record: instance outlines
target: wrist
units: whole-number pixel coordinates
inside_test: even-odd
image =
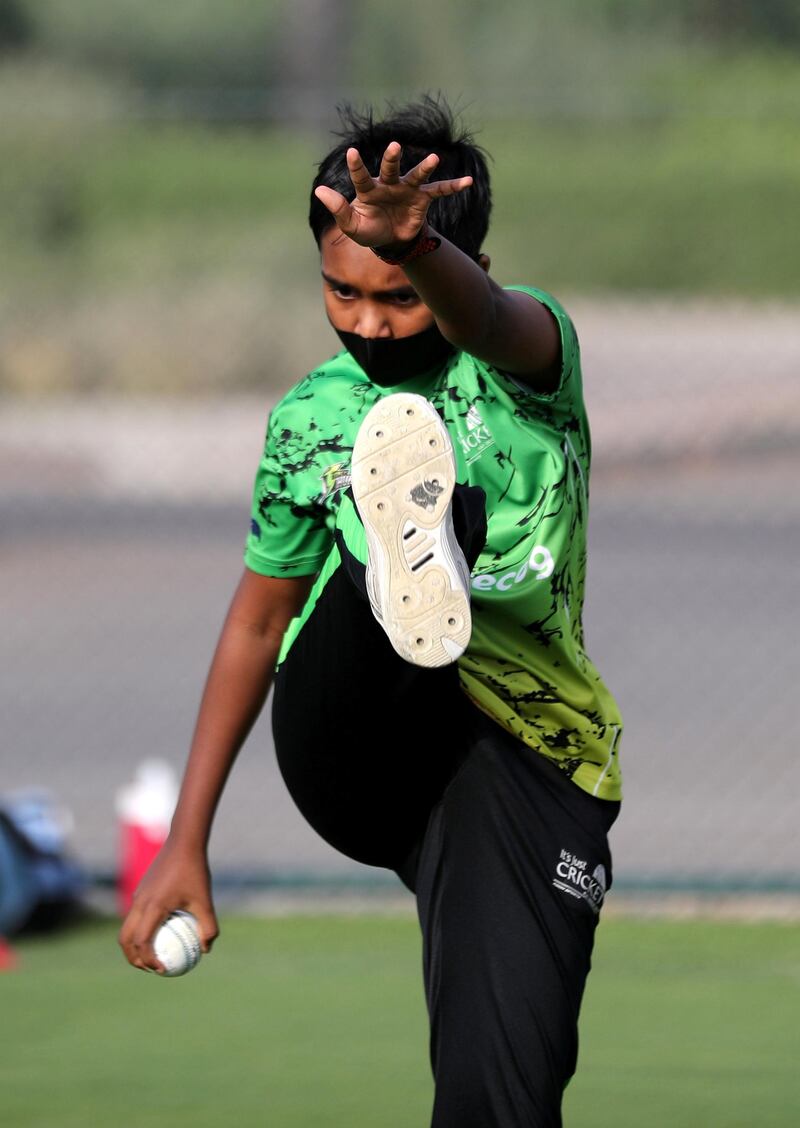
[[[211,828],[209,822],[205,820],[199,822],[190,818],[182,818],[179,809],[173,818],[169,834],[164,845],[169,852],[193,860],[206,857]]]
[[[435,236],[426,221],[412,239],[371,248],[374,254],[387,264],[392,265],[402,266],[411,261],[437,250],[441,244],[441,238]]]

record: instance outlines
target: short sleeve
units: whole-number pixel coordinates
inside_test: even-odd
[[[315,574],[320,568],[331,548],[333,540],[328,511],[320,504],[318,479],[308,472],[302,449],[303,436],[283,425],[276,409],[268,424],[264,451],[257,470],[253,493],[250,530],[246,543],[244,558],[246,566],[253,571],[266,576],[289,577]]]
[[[558,386],[553,392],[541,393],[524,386],[528,394],[540,400],[551,402],[580,393],[580,361],[578,337],[572,321],[565,309],[553,296],[544,291],[525,285],[513,285],[505,288],[529,294],[549,310],[559,327],[561,343],[561,371]]]

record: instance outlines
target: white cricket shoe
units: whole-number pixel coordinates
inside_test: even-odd
[[[368,556],[366,579],[372,610],[398,654],[413,664],[431,667],[451,664],[464,652],[471,635],[469,568],[453,531],[451,499],[456,480],[456,466],[450,437],[433,405],[420,395],[399,392],[379,400],[365,417],[355,441],[351,469],[353,494],[366,533]]]

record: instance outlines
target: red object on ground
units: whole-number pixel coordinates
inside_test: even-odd
[[[118,908],[121,915],[126,915],[131,905],[135,890],[166,839],[166,830],[123,821],[120,825],[120,860],[118,876]]]
[[[6,971],[15,969],[18,965],[18,958],[16,953],[9,943],[2,937],[0,937],[0,971]]]
[[[117,874],[118,907],[122,916],[127,914],[137,887],[167,838],[178,792],[177,780],[170,764],[162,760],[148,759],[139,764],[131,781],[118,792],[115,805],[119,823],[119,858]]]

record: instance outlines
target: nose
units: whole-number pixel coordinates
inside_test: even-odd
[[[365,302],[359,308],[355,332],[360,336],[367,339],[386,338],[393,336],[386,308],[381,303]]]

